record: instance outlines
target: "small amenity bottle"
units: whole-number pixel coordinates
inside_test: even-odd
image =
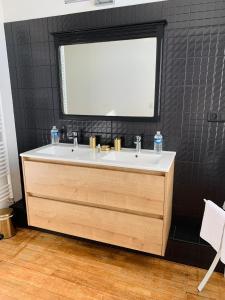
[[[154,151],[159,154],[162,152],[163,137],[160,132],[161,131],[157,131],[155,136],[154,137]]]
[[[59,144],[59,131],[56,126],[53,126],[51,132],[51,144]]]

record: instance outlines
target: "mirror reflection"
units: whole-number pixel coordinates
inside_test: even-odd
[[[93,43],[68,45],[60,46],[60,67],[63,113],[73,115],[110,116],[145,117],[154,117],[155,93],[156,63],[157,47],[157,38],[145,38]]]

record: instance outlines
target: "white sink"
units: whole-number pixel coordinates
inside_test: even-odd
[[[30,158],[28,157],[36,158],[42,160],[67,161],[69,162],[82,164],[108,166],[118,168],[122,168],[141,169],[151,171],[168,172],[172,163],[173,163],[176,153],[174,152],[163,151],[161,154],[155,154],[155,152],[150,150],[142,150],[140,154],[136,153],[135,149],[123,149],[118,152],[114,151],[106,152],[97,152],[97,150],[90,149],[89,146],[79,145],[78,149],[73,149],[73,146],[70,144],[60,144],[56,145],[49,145],[29,151],[21,154],[21,156]]]
[[[79,147],[77,148],[79,149],[74,149],[71,144],[59,144],[57,145],[49,145],[46,147],[41,147],[41,148],[36,150],[36,153],[49,155],[62,156],[64,157],[68,155],[73,157],[87,154],[88,151],[89,153],[89,148]]]
[[[56,145],[50,145],[52,146],[41,148],[40,150],[36,150],[36,153],[42,154],[53,155],[66,155],[71,153],[72,151],[71,147],[65,147],[61,145],[60,146]]]
[[[125,162],[135,164],[147,164],[145,165],[154,164],[159,164],[160,160],[162,156],[159,154],[147,153],[137,153],[125,151],[123,152],[116,152],[114,151],[109,153],[102,158],[103,160],[110,161]]]

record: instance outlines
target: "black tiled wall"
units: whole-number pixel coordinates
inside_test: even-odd
[[[62,16],[9,23],[5,24],[9,62],[13,96],[19,153],[45,144],[49,142],[49,132],[52,125],[62,126],[66,124],[69,129],[82,130],[85,143],[91,132],[102,136],[103,141],[109,142],[115,134],[123,135],[126,147],[133,147],[133,136],[139,134],[144,134],[144,147],[152,149],[153,145],[153,137],[156,130],[161,130],[165,139],[164,149],[177,151],[174,191],[174,203],[173,214],[175,219],[181,217],[191,218],[201,220],[203,209],[203,197],[211,198],[220,205],[225,199],[225,123],[208,123],[207,118],[208,111],[225,112],[225,2],[213,0],[172,0],[167,2],[163,2]],[[105,121],[80,119],[60,120],[58,108],[58,88],[56,68],[56,57],[51,32],[57,32],[94,27],[112,26],[154,21],[167,18],[168,23],[165,32],[161,113],[161,120],[156,123],[145,122]]]

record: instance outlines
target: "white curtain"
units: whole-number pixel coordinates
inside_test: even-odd
[[[12,202],[13,198],[11,182],[10,174],[9,169],[9,165],[8,158],[6,141],[4,129],[4,123],[3,116],[2,103],[1,94],[0,96],[0,208],[7,207]]]

